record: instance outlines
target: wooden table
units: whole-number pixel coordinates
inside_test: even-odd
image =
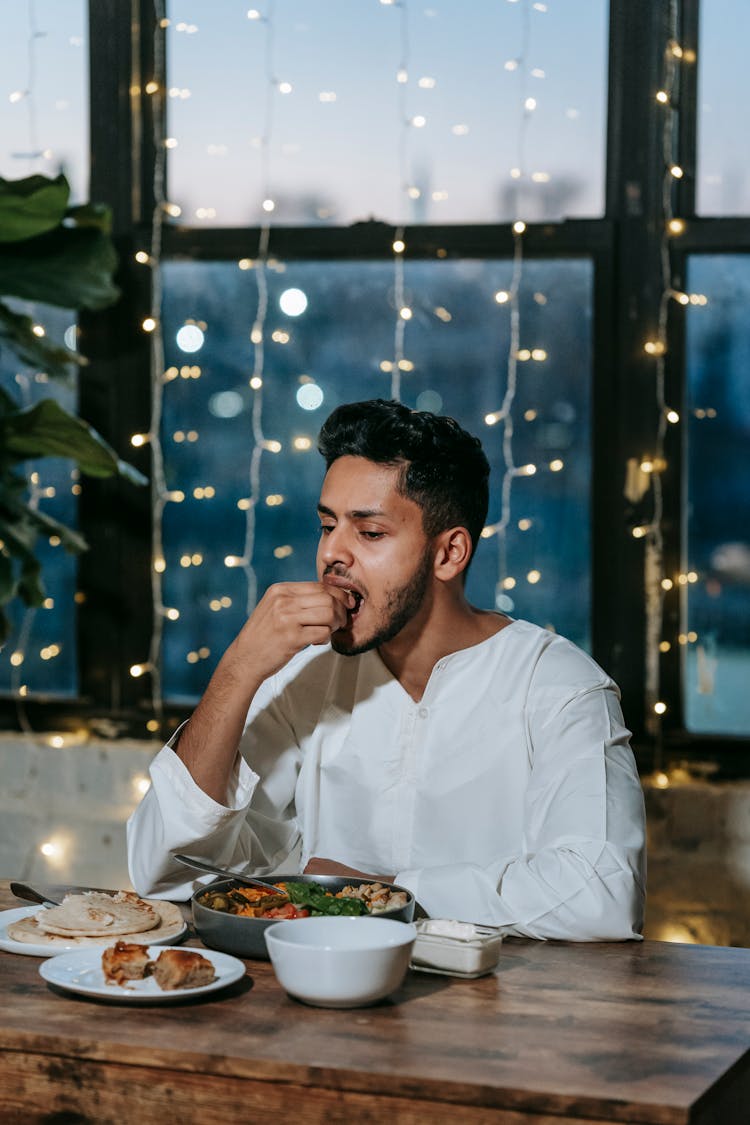
[[[247,961],[247,976],[223,993],[164,1006],[130,1007],[65,995],[48,987],[38,974],[39,958],[0,952],[0,1122],[18,1122],[207,1123],[282,1119],[305,1123],[357,1122],[546,1125],[622,1122],[747,1125],[750,1118],[750,950],[647,942],[590,945],[508,940],[495,975],[472,981],[411,971],[401,991],[379,1006],[347,1012],[310,1008],[287,998],[268,963]],[[18,905],[3,882],[0,886],[1,909]]]

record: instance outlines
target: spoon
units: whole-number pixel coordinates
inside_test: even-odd
[[[245,875],[235,871],[224,869],[207,863],[201,860],[182,854],[174,854],[174,858],[185,865],[206,872],[262,889],[266,891],[278,894],[278,888],[268,881]]]
[[[60,905],[60,901],[56,900],[44,895],[23,883],[11,882],[10,887],[11,892],[17,897],[23,900],[42,904],[48,907]]]

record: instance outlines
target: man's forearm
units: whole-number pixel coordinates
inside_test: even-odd
[[[333,631],[346,623],[347,610],[355,601],[350,592],[334,587],[327,589],[319,583],[289,583],[271,586],[222,658],[201,701],[179,740],[176,752],[202,790],[220,804],[226,804],[227,791],[250,704],[262,683],[281,668],[297,653],[309,645],[327,643]]]
[[[262,680],[248,680],[241,676],[230,648],[218,666],[203,697],[179,738],[175,751],[187,768],[196,783],[207,795],[220,804],[226,804],[229,784],[235,765],[239,744],[244,728],[248,710]]]

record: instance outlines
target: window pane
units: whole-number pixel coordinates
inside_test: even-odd
[[[685,659],[687,726],[694,731],[728,734],[750,734],[750,645],[750,384],[746,375],[750,366],[750,333],[746,314],[750,299],[750,256],[694,256],[689,263],[689,290],[707,297],[707,305],[688,306],[688,459],[688,570],[698,577],[686,585],[687,621]]]
[[[39,535],[35,548],[47,597],[45,606],[29,611],[17,597],[6,609],[11,623],[11,634],[0,654],[0,692],[16,692],[22,687],[26,696],[69,696],[77,694],[77,653],[75,612],[76,562],[52,536]],[[75,527],[77,518],[76,496],[78,473],[72,462],[58,457],[24,462],[16,471],[32,485],[24,498],[28,505],[69,527]],[[43,399],[52,398],[70,412],[75,412],[77,393],[75,380],[68,386],[49,380],[47,376],[21,364],[4,348],[0,353],[0,387],[24,409]],[[44,326],[48,338],[61,343],[67,330],[73,328],[65,337],[68,346],[74,346],[74,313],[45,306],[28,306],[14,301],[14,307]],[[16,579],[19,565],[14,563]]]
[[[750,153],[744,140],[747,131],[746,120],[747,86],[746,60],[747,44],[750,37],[750,6],[746,0],[711,0],[700,5],[700,49],[698,53],[699,67],[697,212],[706,215],[741,215],[750,213]]]
[[[517,4],[475,0],[468,10],[462,0],[442,0],[430,5],[379,4],[371,0],[290,0],[249,10],[257,15],[273,11],[273,58],[266,62],[267,20],[248,18],[248,6],[216,0],[209,17],[187,24],[176,4],[169,4],[168,52],[169,120],[169,193],[187,225],[255,225],[265,216],[260,206],[266,193],[275,201],[274,221],[287,224],[348,223],[374,218],[390,222],[456,223],[595,216],[603,214],[608,16],[607,0],[566,0],[566,4]],[[275,84],[268,116],[269,69]],[[513,168],[522,170],[523,179],[513,179]]]
[[[166,505],[164,603],[181,615],[165,622],[164,693],[173,700],[198,696],[221,653],[246,619],[247,586],[242,569],[224,566],[226,556],[243,556],[253,434],[252,348],[249,339],[257,305],[257,282],[253,270],[238,270],[236,264],[172,262],[164,268],[164,328],[168,368],[164,394],[163,437],[168,487],[186,498]],[[498,538],[482,539],[469,576],[468,593],[473,602],[552,626],[584,646],[589,642],[589,411],[590,407],[592,268],[587,261],[527,261],[522,274],[521,341],[513,446],[516,465],[535,464],[537,473],[514,480],[508,565],[516,587],[498,592]],[[382,369],[394,354],[393,263],[301,263],[284,264],[268,272],[269,295],[261,424],[263,439],[280,443],[281,451],[262,453],[254,551],[259,597],[271,582],[313,578],[317,531],[316,505],[324,468],[315,447],[319,427],[335,405],[362,398],[391,397],[391,373]],[[489,527],[501,519],[502,427],[484,422],[503,402],[509,341],[509,305],[496,302],[495,294],[510,287],[512,268],[510,261],[406,262],[404,298],[414,313],[405,330],[402,399],[410,406],[450,414],[481,437],[493,467]],[[203,332],[203,345],[189,354],[180,350],[175,336],[190,321]],[[279,299],[289,289],[302,289],[308,304],[301,316],[285,315]]]
[[[3,30],[0,39],[0,73],[2,77],[2,96],[0,100],[0,175],[8,179],[19,179],[38,172],[52,177],[64,171],[71,185],[71,202],[83,202],[88,196],[89,167],[88,146],[88,6],[85,0],[36,0],[32,3],[12,3],[3,5]]]

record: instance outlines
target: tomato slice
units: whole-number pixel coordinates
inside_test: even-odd
[[[263,913],[262,917],[266,918],[291,919],[306,917],[310,916],[310,911],[305,908],[295,906],[292,902],[287,903],[276,907],[271,908]]]

